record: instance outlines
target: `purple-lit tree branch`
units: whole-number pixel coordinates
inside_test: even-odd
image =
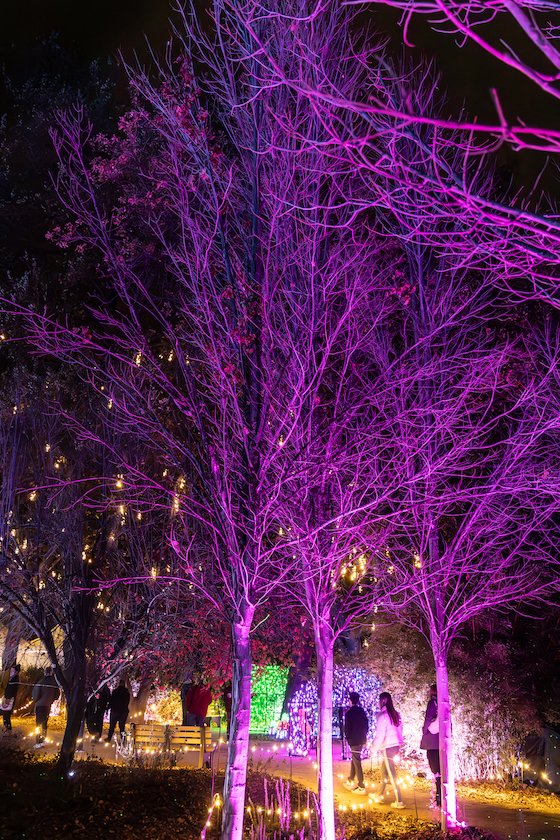
[[[560,22],[553,16],[558,14],[558,5],[551,0],[470,0],[463,2],[445,0],[366,0],[367,3],[392,7],[402,12],[401,21],[405,43],[412,47],[408,35],[409,28],[415,17],[427,18],[429,24],[435,31],[453,36],[459,48],[470,41],[493,58],[527,78],[546,94],[560,100]],[[514,44],[521,34],[524,43],[522,47]],[[350,5],[364,5],[354,0],[345,0]]]
[[[349,74],[359,64],[363,74],[361,85],[350,97],[338,84],[325,51],[308,49],[308,32],[321,26],[321,19],[345,15],[341,5],[294,2],[279,12],[265,4],[231,4],[223,0],[238,20],[237,39],[250,38],[261,85],[284,86],[311,101],[324,130],[319,146],[322,153],[353,162],[369,181],[371,208],[384,208],[399,218],[407,188],[413,189],[428,214],[422,235],[431,227],[432,235],[426,242],[451,254],[455,247],[457,262],[468,256],[495,281],[499,278],[517,295],[540,297],[556,302],[559,277],[557,255],[560,227],[555,213],[548,208],[545,197],[537,195],[538,183],[526,194],[499,196],[489,179],[479,177],[485,161],[504,141],[511,140],[517,149],[543,147],[552,153],[558,150],[558,137],[539,129],[520,128],[521,134],[504,123],[491,127],[462,118],[450,121],[442,115],[443,105],[436,110],[433,102],[442,102],[440,84],[428,68],[420,66],[413,72],[396,70],[380,47],[348,38],[341,60]],[[258,32],[263,17],[269,19],[278,16],[293,34],[291,48],[308,71],[296,75],[278,59]],[[405,219],[399,235],[417,237],[412,219]],[[300,125],[300,146],[318,142]],[[404,143],[410,148],[403,161],[401,151]],[[445,223],[452,226],[452,234],[444,235]],[[453,223],[460,217],[462,226]]]

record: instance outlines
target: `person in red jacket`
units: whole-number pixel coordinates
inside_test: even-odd
[[[194,716],[194,725],[203,726],[205,721],[210,703],[212,699],[212,695],[209,687],[203,684],[194,684],[187,694],[186,703],[189,713]]]

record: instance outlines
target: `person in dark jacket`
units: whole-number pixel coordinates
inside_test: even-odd
[[[121,737],[124,732],[129,712],[130,693],[126,687],[124,680],[120,680],[118,686],[112,693],[109,701],[110,715],[110,719],[109,732],[106,741],[111,741],[118,722]]]
[[[44,676],[35,684],[32,694],[32,698],[35,702],[36,730],[36,746],[39,747],[43,745],[46,737],[48,721],[50,714],[52,704],[60,697],[60,690],[58,686],[51,667],[45,667]]]
[[[420,746],[421,749],[427,751],[427,757],[431,772],[434,775],[436,788],[435,803],[437,807],[441,807],[441,777],[440,766],[439,743],[438,709],[437,698],[437,686],[434,684],[430,686],[430,698],[427,705],[424,721]]]
[[[190,698],[190,692],[193,684],[191,679],[186,679],[184,683],[182,684],[180,693],[182,709],[182,725],[186,726],[194,724],[194,718],[191,722],[191,714],[188,707],[188,698]]]
[[[351,692],[349,696],[351,707],[346,711],[344,725],[345,736],[351,752],[352,763],[349,778],[343,785],[357,794],[364,795],[365,791],[361,757],[362,750],[366,743],[369,724],[366,712],[359,704],[359,693]]]
[[[15,707],[15,703],[19,686],[19,679],[20,665],[14,664],[10,670],[9,681],[4,692],[3,707],[2,712],[4,729],[8,732],[12,731],[11,718],[13,711]]]
[[[107,686],[103,685],[90,699],[87,705],[85,718],[88,731],[93,735],[95,740],[99,740],[102,736],[103,724],[105,712],[109,705],[110,697],[110,692]]]
[[[232,686],[231,679],[222,686],[222,698],[225,710],[226,715],[227,731],[227,737],[229,740],[231,719],[232,699]]]

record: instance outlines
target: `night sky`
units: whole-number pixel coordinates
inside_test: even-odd
[[[80,3],[75,0],[22,0],[7,5],[3,10],[0,49],[3,65],[9,75],[15,73],[20,79],[37,59],[37,39],[56,32],[62,46],[81,63],[87,64],[93,59],[115,58],[120,49],[129,60],[137,50],[142,57],[146,55],[145,36],[158,51],[164,46],[168,33],[168,19],[173,6],[165,0],[98,0],[92,4]],[[435,59],[442,76],[442,88],[450,101],[444,112],[456,112],[465,101],[469,112],[487,120],[494,120],[495,116],[489,93],[490,86],[498,88],[507,115],[512,121],[518,114],[526,123],[558,124],[558,105],[552,111],[550,102],[529,82],[468,45],[459,50],[450,36],[434,35],[420,19],[409,31],[409,36],[416,45],[416,49],[407,51],[414,59],[423,55]],[[402,54],[402,41],[396,12],[374,6],[364,17],[373,29],[386,36],[390,34],[396,55]],[[528,185],[545,161],[545,155],[526,153],[515,155],[506,151],[499,161],[517,174],[520,180]],[[512,33],[501,33],[517,46]],[[201,9],[206,5],[204,0],[198,0]]]

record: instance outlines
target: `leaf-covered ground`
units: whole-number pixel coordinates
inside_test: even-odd
[[[502,784],[489,782],[482,783],[478,782],[471,785],[464,783],[458,785],[457,790],[460,798],[468,798],[480,802],[504,807],[536,811],[542,813],[560,814],[560,796],[545,789],[523,785]]]
[[[116,767],[93,760],[76,762],[74,777],[65,782],[55,778],[53,757],[26,753],[9,744],[0,744],[0,838],[6,840],[97,840],[112,838],[127,840],[196,840],[205,824],[211,799],[211,775],[209,770],[177,769],[148,769]],[[350,840],[443,840],[437,828],[400,814],[376,814],[374,826],[370,815],[344,814],[339,833]],[[248,799],[253,813],[247,818],[249,837],[251,822],[257,823],[264,815],[264,808],[274,804],[278,780],[270,780],[265,784],[261,773],[251,772],[248,783]],[[306,790],[293,785],[290,791],[293,813],[313,805]],[[281,832],[275,819],[267,836],[272,840],[276,829],[276,840],[288,840],[302,823],[300,814],[300,823],[291,823],[289,832]],[[487,836],[477,830],[463,833],[463,840],[485,840]],[[215,814],[206,840],[218,840],[217,820]],[[221,791],[223,776],[216,779],[216,790]],[[316,832],[305,831],[304,836],[312,840]],[[453,840],[461,840],[456,833]]]

